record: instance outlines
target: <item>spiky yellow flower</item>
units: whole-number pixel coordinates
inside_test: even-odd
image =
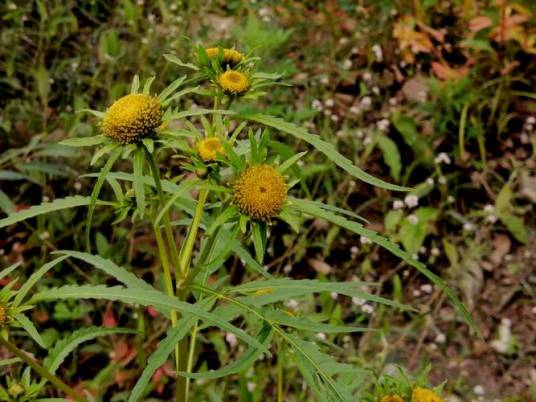
[[[238,65],[244,58],[243,54],[234,49],[223,49],[223,56],[222,63],[231,67]],[[213,59],[217,57],[219,53],[219,48],[206,48],[205,50],[209,58]]]
[[[197,150],[200,157],[205,161],[214,161],[219,156],[225,156],[226,152],[219,138],[211,137],[212,138],[207,138],[202,141],[198,146]]]
[[[238,71],[234,70],[229,70],[219,75],[218,79],[218,83],[224,92],[228,95],[232,95],[237,96],[242,95],[249,90],[250,86],[250,82],[248,77],[244,74]]]
[[[417,387],[413,389],[412,396],[412,402],[443,402],[443,399],[433,391],[425,388],[423,388]]]
[[[253,165],[247,168],[236,180],[233,185],[233,201],[239,208],[241,212],[248,215],[254,219],[265,220],[277,216],[281,210],[286,200],[287,190],[286,184],[282,175],[269,165],[264,164],[262,165]]]
[[[404,402],[404,399],[398,395],[394,394],[390,394],[392,395],[387,395],[383,397],[380,401],[381,402]]]
[[[154,130],[162,124],[163,111],[162,107],[156,98],[149,95],[141,94],[130,94],[119,99],[108,109],[102,122],[102,127],[106,136],[120,143],[125,144],[133,143],[138,141],[154,132]]]

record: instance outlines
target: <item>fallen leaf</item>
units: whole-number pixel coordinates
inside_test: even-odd
[[[511,243],[509,236],[501,234],[495,237],[492,242],[493,251],[489,258],[495,265],[499,265],[502,261],[505,255],[510,251]]]

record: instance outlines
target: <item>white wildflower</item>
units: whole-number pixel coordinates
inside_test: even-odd
[[[368,304],[365,304],[361,306],[361,308],[362,312],[368,314],[372,314],[374,311],[374,307],[372,305]]]
[[[404,199],[405,204],[410,208],[414,208],[414,207],[418,206],[419,200],[418,196],[413,194],[408,194]]]
[[[393,209],[395,210],[399,210],[403,208],[404,206],[404,202],[401,200],[394,200],[393,203]]]
[[[440,163],[446,164],[450,164],[451,162],[451,160],[449,156],[444,152],[439,153],[434,160],[435,163],[438,164],[442,164]]]
[[[323,106],[322,102],[318,99],[314,99],[312,103],[311,102],[311,107],[316,110],[318,111],[322,111],[323,110]]]
[[[381,46],[377,44],[376,44],[372,46],[372,49],[371,49],[374,54],[375,57],[378,62],[382,62],[383,60],[383,52]]]
[[[237,346],[238,342],[236,335],[228,332],[227,334],[226,332],[225,338],[226,342],[233,348]]]

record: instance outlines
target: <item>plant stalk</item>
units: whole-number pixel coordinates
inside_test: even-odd
[[[0,336],[0,343],[16,356],[26,363],[42,377],[49,381],[58,389],[64,392],[70,396],[75,400],[79,402],[87,402],[87,400],[79,395],[76,391],[65,383],[60,379],[38,363],[37,361],[25,353],[16,346],[7,340]]]

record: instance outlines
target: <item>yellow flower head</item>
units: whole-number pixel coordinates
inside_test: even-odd
[[[219,138],[212,137],[203,140],[198,146],[197,150],[200,157],[205,161],[212,161],[216,160],[217,156],[225,156],[226,152]]]
[[[4,307],[1,303],[0,305],[0,327],[2,327],[7,321],[7,314],[6,307]]]
[[[233,67],[239,64],[244,58],[244,57],[241,53],[234,49],[223,49],[223,56],[222,63]],[[219,48],[206,48],[205,50],[209,58],[213,59],[217,57],[219,53]]]
[[[443,399],[433,391],[428,389],[417,387],[413,389],[412,396],[412,402],[443,402]]]
[[[249,90],[250,86],[250,82],[247,76],[239,71],[233,70],[229,70],[219,75],[218,82],[225,94],[237,96],[242,95]]]
[[[238,205],[241,212],[255,219],[265,220],[269,218],[277,216],[286,201],[287,187],[282,175],[269,165],[264,164],[250,166],[243,172],[240,175],[233,184],[233,202]]]
[[[102,123],[102,127],[106,136],[120,143],[125,144],[136,142],[149,135],[158,127],[162,124],[163,109],[156,98],[145,94],[130,94],[119,99],[108,109]]]
[[[404,399],[398,395],[394,394],[389,395],[385,396],[379,401],[382,402],[404,402]]]

